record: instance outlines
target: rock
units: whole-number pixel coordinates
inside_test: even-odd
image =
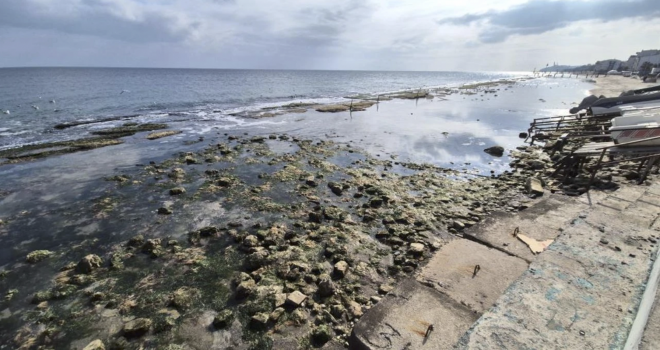
[[[103,343],[100,339],[96,339],[83,348],[83,350],[105,350],[105,347]]]
[[[141,247],[144,243],[144,236],[142,235],[137,235],[133,237],[127,242],[127,246],[132,247]]]
[[[234,316],[233,312],[230,310],[225,309],[225,310],[220,311],[214,318],[213,322],[213,326],[217,329],[223,329],[227,327],[232,323]]]
[[[314,176],[310,176],[306,178],[306,184],[309,186],[314,187],[318,186],[318,182],[316,180]]]
[[[196,290],[188,287],[181,287],[172,293],[170,297],[170,304],[180,310],[184,310],[191,307],[196,296],[197,292]]]
[[[176,195],[180,195],[185,193],[186,192],[185,188],[181,187],[178,187],[170,189],[169,194],[173,196]]]
[[[255,270],[269,263],[269,255],[267,251],[262,249],[255,252],[249,255],[248,256],[245,262],[247,268],[251,270]]]
[[[322,274],[319,276],[318,283],[318,290],[321,297],[328,297],[334,295],[335,291],[336,291],[336,287],[330,276],[327,274]]]
[[[87,274],[91,273],[95,269],[101,267],[103,260],[98,256],[93,254],[89,254],[81,259],[79,263],[77,264],[76,269],[77,273]]]
[[[186,156],[184,160],[185,160],[186,164],[196,164],[198,161],[192,156]]]
[[[338,261],[334,266],[334,274],[339,278],[343,278],[346,274],[348,271],[348,263],[344,261]]]
[[[289,319],[294,322],[295,325],[302,325],[302,324],[306,323],[307,319],[305,312],[303,312],[302,308],[298,308],[290,314],[290,318]]]
[[[526,180],[526,189],[528,194],[533,195],[541,196],[544,192],[543,186],[541,181],[540,179],[531,177]]]
[[[465,228],[465,224],[460,221],[456,220],[455,219],[452,223],[452,227],[457,230],[463,230]]]
[[[162,207],[157,210],[157,212],[158,214],[163,215],[169,215],[173,213],[173,212],[170,208],[164,207]]]
[[[33,264],[43,260],[55,254],[51,251],[47,250],[37,250],[27,254],[26,261]]]
[[[330,182],[329,181],[328,186],[335,195],[340,196],[343,194],[343,190],[342,186],[334,182]]]
[[[311,342],[316,346],[319,347],[323,345],[332,339],[333,335],[332,330],[326,325],[320,325],[312,330],[310,337]]]
[[[276,308],[279,307],[283,306],[286,303],[287,299],[287,295],[284,293],[276,293],[275,296],[275,300],[274,305]]]
[[[243,281],[236,287],[236,298],[239,299],[244,299],[253,293],[256,289],[256,284],[254,280],[250,279]]]
[[[307,296],[302,293],[298,291],[294,291],[287,296],[286,303],[290,305],[295,307],[299,307],[307,298]]]
[[[422,255],[424,251],[424,245],[420,243],[411,243],[410,246],[409,252],[414,255]]]
[[[134,320],[127,323],[123,326],[123,333],[125,337],[139,337],[147,333],[150,329],[152,325],[152,320],[145,318],[138,318]]]
[[[350,316],[351,314],[352,318],[358,318],[362,316],[363,314],[362,308],[360,304],[354,301],[350,301],[347,306],[347,310]]]
[[[149,254],[152,258],[155,258],[160,256],[164,253],[163,252],[161,245],[161,239],[148,239],[143,245],[141,249],[143,253]]]
[[[285,311],[285,309],[281,307],[277,307],[269,316],[269,320],[272,322],[276,322],[282,315]]]
[[[483,151],[493,156],[500,157],[502,157],[504,154],[504,148],[500,146],[495,146],[487,148]]]
[[[184,176],[185,178],[185,172],[183,169],[179,168],[174,168],[167,176],[173,179],[182,179]]]
[[[524,139],[526,139],[528,137],[528,133],[524,132],[520,132],[519,134],[519,138]]]
[[[340,304],[335,304],[331,306],[331,312],[332,316],[338,319],[342,318],[345,312],[346,312],[346,308],[342,305]]]
[[[263,330],[267,328],[268,318],[269,320],[269,315],[266,313],[257,313],[251,318],[250,323],[251,328],[257,330]]]
[[[386,294],[392,291],[394,288],[393,286],[386,284],[381,284],[378,289],[378,292],[381,294]]]
[[[243,241],[243,245],[246,247],[255,247],[259,245],[259,241],[257,237],[253,235],[249,235],[245,237]]]
[[[381,297],[377,296],[371,296],[370,299],[371,303],[374,304],[375,304],[381,301],[382,299]]]
[[[233,183],[233,179],[228,177],[222,177],[216,181],[216,184],[219,186],[224,187],[228,187],[232,185]]]

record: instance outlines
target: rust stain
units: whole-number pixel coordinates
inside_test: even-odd
[[[424,327],[422,330],[421,330],[414,326],[408,328],[408,330],[424,338],[426,335],[427,330],[431,323],[421,320],[415,320],[416,323]]]

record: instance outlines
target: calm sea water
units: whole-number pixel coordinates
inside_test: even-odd
[[[231,124],[237,122],[229,114],[242,110],[299,101],[329,102],[351,94],[388,92],[425,87],[454,86],[466,83],[514,77],[522,73],[411,72],[341,71],[225,70],[159,69],[72,68],[13,68],[0,70],[0,110],[11,114],[0,114],[0,150],[24,144],[76,138],[82,135],[81,128],[55,130],[52,126],[64,122],[126,115],[141,114],[137,121],[166,122],[178,119],[167,113],[182,112],[193,123],[200,120]],[[112,125],[96,125],[91,127],[107,127]]]

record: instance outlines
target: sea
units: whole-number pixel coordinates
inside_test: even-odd
[[[0,140],[0,150],[27,144],[78,138],[89,128],[110,127],[111,123],[61,130],[52,128],[57,124],[76,121],[101,119],[114,116],[139,115],[137,122],[168,122],[186,117],[189,128],[202,121],[205,126],[210,121],[228,130],[233,126],[244,126],[245,121],[233,117],[236,113],[295,102],[310,102],[329,103],[343,100],[348,96],[359,94],[373,94],[438,87],[455,87],[463,84],[526,76],[525,72],[404,72],[382,71],[317,71],[273,70],[101,68],[10,68],[0,70]]]

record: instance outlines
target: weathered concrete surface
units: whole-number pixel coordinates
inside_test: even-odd
[[[447,349],[451,347],[479,316],[464,306],[456,302],[445,295],[412,279],[407,279],[398,285],[397,288],[366,313],[354,327],[350,342],[350,349]],[[435,328],[426,339],[425,334],[430,324]]]
[[[508,213],[495,214],[487,218],[483,223],[465,231],[463,235],[472,238],[530,262],[535,258],[529,247],[519,240],[513,235],[515,228],[519,228],[520,233],[540,241],[555,239],[561,232],[560,230],[567,226],[582,210],[587,209],[588,205],[570,197],[555,195],[547,195],[532,206],[525,210],[514,214]]]
[[[657,187],[625,186],[614,193],[591,196],[592,206],[573,213],[573,217],[547,251],[539,255],[527,272],[508,289],[497,302],[496,306],[483,315],[455,347],[463,349],[618,349],[623,347],[633,320],[653,262],[651,258],[657,248],[656,243],[658,232],[653,228],[660,210],[648,205],[657,200]]]
[[[427,265],[421,271],[418,280],[446,294],[451,298],[475,312],[481,314],[490,308],[511,283],[527,270],[528,264],[522,259],[508,255],[502,252],[468,240],[454,240],[442,247],[440,251],[434,255]],[[475,276],[475,266],[479,267]]]
[[[655,300],[653,308],[646,327],[644,333],[640,346],[640,350],[653,350],[660,349],[660,306],[658,305],[660,302],[660,289],[657,290]]]

